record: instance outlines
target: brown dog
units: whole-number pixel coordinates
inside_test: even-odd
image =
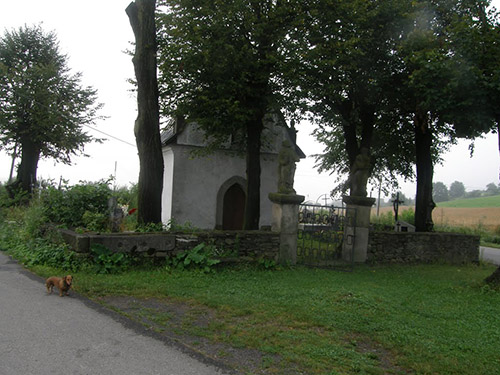
[[[59,289],[59,296],[63,297],[63,293],[64,293],[69,296],[69,289],[71,288],[72,284],[72,275],[68,275],[63,278],[57,277],[49,277],[46,281],[46,285],[47,291],[48,293],[52,293],[54,285],[55,286]]]

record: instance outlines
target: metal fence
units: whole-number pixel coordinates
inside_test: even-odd
[[[353,267],[356,211],[343,207],[302,204],[299,208],[298,240],[297,249],[297,262],[309,266],[337,268],[351,271]]]

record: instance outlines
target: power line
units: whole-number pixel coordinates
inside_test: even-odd
[[[84,126],[98,132],[116,140],[133,147],[136,148],[136,145],[133,144],[127,141],[126,141],[102,131],[91,126],[90,125],[82,124],[82,126]]]

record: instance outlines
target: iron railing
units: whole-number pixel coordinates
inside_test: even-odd
[[[355,210],[349,209],[345,207],[305,204],[299,206],[297,259],[298,263],[310,266],[340,268],[352,271],[354,255],[355,225],[356,215]]]

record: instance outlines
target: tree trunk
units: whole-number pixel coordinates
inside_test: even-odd
[[[360,120],[353,119],[352,115],[352,111],[355,107],[351,101],[345,101],[340,108],[343,118],[343,129],[345,141],[345,145],[350,167],[347,185],[350,191],[350,196],[367,196],[367,183],[372,171],[373,163],[370,156],[371,146],[374,132],[375,116],[373,108],[365,104],[360,106]],[[358,145],[358,131],[361,131],[361,138]]]
[[[497,126],[498,142],[499,154],[500,152],[500,115],[497,115],[496,120]],[[499,173],[499,181],[500,179],[500,171]]]
[[[37,169],[40,156],[40,147],[32,142],[29,138],[21,140],[21,161],[18,167],[16,180],[7,186],[10,198],[13,199],[20,193],[26,193],[30,196],[37,179]]]
[[[126,9],[136,40],[136,47],[133,61],[137,84],[138,115],[136,120],[134,129],[140,162],[140,169],[138,187],[138,223],[161,223],[161,198],[163,186],[163,175],[164,167],[160,136],[156,53],[155,0],[137,0],[129,5]]]
[[[415,220],[416,231],[421,232],[428,232],[433,230],[432,210],[436,207],[432,197],[433,164],[432,157],[432,134],[429,123],[428,113],[417,109],[414,118],[415,141],[416,153],[416,163],[417,185],[416,197]]]
[[[255,230],[259,229],[260,209],[260,184],[261,167],[260,160],[261,136],[263,128],[262,117],[258,116],[259,118],[247,125],[247,143],[246,164],[247,186],[247,191],[245,207],[245,211],[244,230]]]

